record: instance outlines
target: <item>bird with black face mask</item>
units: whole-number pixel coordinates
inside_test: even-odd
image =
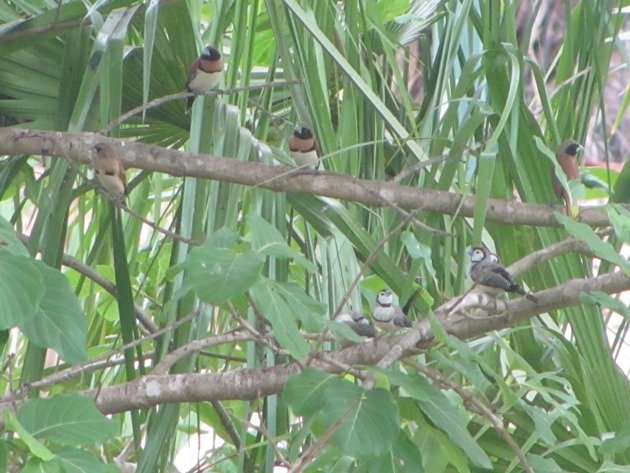
[[[378,294],[376,298],[376,303],[373,309],[372,316],[375,325],[380,329],[387,332],[393,332],[413,325],[401,308],[397,306],[393,303],[393,293],[388,289],[383,289]]]
[[[124,166],[111,146],[107,144],[100,144],[95,146],[96,156],[93,161],[94,168],[96,177],[105,191],[117,201],[122,201],[127,194],[127,190],[125,172]]]
[[[317,169],[319,166],[319,160],[317,143],[310,128],[299,124],[295,129],[288,143],[291,156],[299,167],[303,167],[307,169]]]
[[[515,281],[510,273],[498,263],[498,257],[481,247],[476,247],[471,249],[471,260],[470,273],[472,280],[482,288],[484,292],[495,295],[504,292],[514,292],[523,295],[532,302],[538,302],[537,298],[523,290],[523,288]]]
[[[573,139],[567,139],[560,144],[555,153],[557,161],[561,168],[564,172],[568,181],[576,180],[580,178],[579,165],[577,157],[577,153],[583,150],[583,147]],[[562,184],[556,175],[555,166],[551,168],[551,182],[553,190],[558,199],[562,199],[564,201],[567,214],[571,215],[571,199],[567,189]]]
[[[219,85],[223,72],[224,63],[220,52],[215,48],[211,46],[206,46],[199,57],[190,67],[188,73],[188,78],[186,86],[188,92],[203,93],[213,90]],[[192,96],[187,98],[186,113],[188,113],[192,107],[195,97]]]
[[[347,324],[358,336],[373,338],[377,336],[376,331],[372,323],[360,313],[355,311],[351,311],[349,312],[343,312],[337,315],[333,320],[336,322]]]

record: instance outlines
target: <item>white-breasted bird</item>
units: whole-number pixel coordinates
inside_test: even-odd
[[[188,73],[188,78],[186,86],[188,92],[202,93],[210,91],[218,86],[222,76],[224,64],[221,53],[217,49],[212,46],[206,46],[199,57],[190,67]],[[192,107],[195,97],[192,96],[187,98],[186,113],[188,113]]]
[[[382,330],[389,332],[397,331],[399,329],[412,326],[411,322],[401,308],[393,304],[394,296],[390,289],[383,289],[378,293],[375,305],[372,312],[372,317],[375,325]]]
[[[112,197],[117,200],[122,201],[127,194],[127,190],[125,172],[124,166],[116,154],[112,146],[108,144],[100,144],[95,146],[96,156],[93,161],[94,168],[96,177],[105,191]]]
[[[498,257],[482,247],[473,247],[471,253],[471,261],[470,274],[473,281],[480,286],[487,294],[497,294],[503,292],[514,292],[523,295],[528,299],[534,302],[539,302],[536,297],[528,293],[515,281],[510,273],[503,267],[499,263]]]
[[[371,321],[364,317],[364,315],[355,311],[348,312],[343,312],[337,315],[333,320],[336,322],[347,324],[357,335],[371,338],[376,337],[377,333]]]
[[[319,159],[317,142],[314,137],[311,129],[303,125],[298,125],[295,129],[288,143],[291,156],[299,167],[304,167],[308,169],[317,169],[319,166]]]

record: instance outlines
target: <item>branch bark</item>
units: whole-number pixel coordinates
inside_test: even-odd
[[[126,168],[138,168],[160,172],[175,176],[186,176],[216,180],[263,188],[278,192],[305,193],[361,203],[366,205],[380,207],[393,204],[407,210],[422,210],[467,217],[473,217],[475,199],[448,192],[404,186],[391,182],[368,181],[337,173],[300,171],[282,166],[269,166],[264,164],[163,148],[132,141],[108,138],[92,133],[77,133],[9,128],[0,128],[0,154],[50,155],[68,158],[78,163],[91,164],[94,143],[107,143],[115,148]],[[562,211],[562,207],[502,200],[489,199],[486,219],[507,224],[559,227],[553,212]],[[607,213],[600,207],[583,207],[580,212],[579,221],[595,226],[610,225]]]
[[[86,395],[95,396],[98,408],[106,415],[136,409],[145,409],[163,403],[232,400],[252,400],[261,397],[280,393],[289,377],[298,373],[301,369],[300,363],[294,362],[261,369],[246,369],[215,373],[199,373],[164,375],[148,375],[126,383],[85,392]],[[481,336],[490,331],[509,327],[520,321],[539,314],[578,304],[581,292],[600,291],[613,294],[630,289],[630,277],[622,272],[615,272],[591,279],[575,279],[556,287],[536,293],[539,303],[534,303],[524,298],[507,301],[505,312],[486,318],[471,318],[454,314],[448,315],[448,309],[454,301],[448,301],[434,312],[447,333],[462,339]],[[416,324],[413,329],[403,334],[378,339],[329,353],[326,360],[313,359],[310,367],[333,373],[342,373],[344,366],[361,364],[366,365],[376,365],[391,352],[393,347],[402,347],[401,356],[408,356],[428,347],[435,341],[428,319],[424,319]],[[14,406],[14,399],[9,399],[0,404],[0,413]],[[334,359],[338,364],[329,362]]]

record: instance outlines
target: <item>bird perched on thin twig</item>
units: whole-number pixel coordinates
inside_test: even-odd
[[[360,313],[355,311],[351,311],[349,312],[343,312],[337,315],[334,319],[334,321],[347,324],[357,335],[371,338],[376,337],[376,331],[372,323]]]
[[[291,156],[299,167],[304,167],[308,169],[317,169],[319,166],[319,159],[317,142],[314,137],[311,129],[303,125],[298,125],[295,129],[288,143]]]
[[[95,173],[98,180],[105,191],[112,197],[118,201],[123,201],[127,193],[127,189],[124,165],[118,157],[112,146],[108,144],[100,144],[95,146],[96,156],[93,161]]]
[[[204,93],[216,88],[219,84],[223,71],[224,64],[221,53],[217,49],[212,46],[206,46],[199,57],[190,67],[188,73],[187,87],[187,92]],[[188,113],[192,107],[195,96],[187,97],[186,113]]]
[[[527,292],[515,281],[510,273],[498,263],[498,257],[481,247],[474,247],[471,252],[471,262],[470,273],[471,277],[475,283],[481,286],[484,291],[490,294],[497,294],[503,292],[514,292],[523,295],[533,302],[538,302],[537,298]]]
[[[555,153],[557,161],[564,172],[568,181],[575,180],[580,178],[579,165],[577,157],[577,153],[583,150],[583,147],[573,139],[567,139],[560,144]],[[556,196],[564,201],[567,214],[571,215],[571,200],[568,189],[566,189],[556,175],[555,166],[551,168],[551,181],[552,187]]]
[[[372,316],[375,325],[382,330],[389,332],[393,332],[402,328],[413,326],[411,322],[401,308],[393,304],[393,295],[390,289],[383,289],[377,294],[376,303],[373,309]]]

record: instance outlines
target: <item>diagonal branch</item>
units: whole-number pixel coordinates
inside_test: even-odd
[[[97,405],[105,415],[136,409],[144,409],[164,403],[230,400],[249,400],[280,393],[289,377],[301,371],[300,363],[293,362],[271,367],[256,369],[243,369],[217,373],[193,373],[156,376],[148,375],[126,383],[102,388],[98,394]],[[599,291],[615,293],[630,289],[630,277],[621,272],[615,272],[591,279],[575,279],[557,287],[536,293],[539,303],[533,303],[523,298],[506,302],[506,311],[493,317],[479,318],[470,318],[453,314],[446,316],[446,311],[452,301],[447,302],[434,312],[447,333],[462,339],[478,337],[490,331],[505,328],[538,314],[579,304],[581,292]],[[407,356],[429,347],[435,338],[428,321],[424,319],[415,325],[413,329],[403,334],[378,339],[329,353],[326,360],[312,360],[311,367],[333,373],[342,373],[344,366],[361,364],[376,365],[398,344],[402,347],[401,356]],[[0,413],[11,408],[14,399],[5,399],[0,406]],[[94,395],[96,391],[86,391],[86,395]],[[329,360],[335,360],[339,365],[331,364]]]

